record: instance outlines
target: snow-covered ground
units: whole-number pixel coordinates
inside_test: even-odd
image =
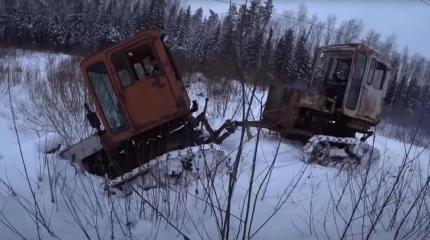
[[[339,239],[345,231],[345,240],[365,237],[373,223],[377,223],[370,239],[392,239],[396,234],[397,227],[401,226],[399,238],[410,230],[423,239],[427,238],[429,193],[426,187],[428,183],[430,152],[422,147],[411,146],[405,143],[378,135],[368,141],[381,151],[381,159],[369,169],[361,168],[352,173],[315,165],[308,165],[302,162],[302,143],[282,139],[263,129],[258,139],[257,129],[251,129],[252,139],[246,134],[231,210],[230,239],[242,236],[251,175],[254,161],[255,169],[249,215],[252,220],[252,227],[247,222],[247,236],[257,239]],[[227,205],[228,171],[222,171],[214,177],[195,177],[185,183],[169,184],[147,191],[138,188],[129,196],[110,195],[103,189],[104,179],[80,172],[68,163],[53,155],[45,155],[45,145],[57,142],[55,134],[24,132],[19,127],[26,122],[18,119],[18,134],[22,150],[21,154],[12,119],[7,91],[0,91],[2,117],[0,117],[0,239],[184,239],[183,234],[192,239],[220,239],[219,231]],[[207,84],[203,77],[198,74],[189,79],[190,99],[198,99],[201,109],[205,97],[209,95],[208,117],[214,126],[218,126],[227,119],[241,119],[240,86],[225,89],[215,84]],[[227,169],[233,166],[241,135],[240,128],[221,145],[226,155]],[[31,63],[38,63],[37,67],[43,70],[48,56],[44,54],[25,53],[15,60],[24,63],[23,68],[35,67]],[[257,90],[250,118],[258,119],[260,108],[265,96],[265,91]],[[29,90],[17,85],[11,91],[11,100],[26,99]],[[224,97],[212,97],[213,91],[227,93]],[[0,79],[0,88],[5,88],[4,79]],[[255,202],[255,213],[251,210]],[[396,182],[398,187],[390,188]],[[406,155],[409,161],[404,162]]]

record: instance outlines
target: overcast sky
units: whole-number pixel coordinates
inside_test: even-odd
[[[344,20],[352,18],[358,18],[363,20],[366,32],[369,29],[373,29],[382,34],[383,38],[394,33],[397,37],[397,41],[400,49],[407,45],[412,53],[419,53],[430,58],[430,0],[274,0],[274,4],[276,13],[282,13],[286,10],[297,10],[301,3],[305,3],[308,7],[310,15],[317,13],[320,19],[326,19],[327,16],[332,14],[338,16],[338,23]],[[182,0],[186,3],[190,3],[193,10],[202,7],[206,12],[210,9],[220,13],[225,13],[228,8],[228,3],[222,3],[229,0]],[[233,0],[233,2],[240,3],[244,3],[246,0]]]

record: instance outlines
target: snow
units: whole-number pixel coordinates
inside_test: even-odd
[[[22,160],[6,94],[1,90],[1,101],[7,103],[0,106],[3,114],[0,120],[0,230],[2,239],[23,239],[4,224],[5,220],[27,239],[38,239],[38,231],[34,219],[25,208],[34,213],[33,199],[24,169],[24,162],[29,175],[29,182],[47,225],[39,224],[41,239],[85,239],[87,234],[90,239],[107,239],[114,235],[114,239],[123,239],[132,236],[136,239],[184,239],[159,214],[155,214],[146,203],[142,209],[143,198],[165,214],[169,213],[169,219],[192,239],[219,238],[216,219],[220,212],[211,212],[205,193],[205,188],[212,178],[193,178],[185,184],[164,183],[163,187],[145,191],[138,189],[129,196],[113,196],[104,190],[104,179],[80,172],[66,161],[60,160],[54,155],[43,154],[60,142],[56,134],[37,135],[33,133],[18,131],[22,147]],[[361,172],[341,172],[334,168],[304,164],[303,159],[302,143],[280,138],[263,129],[256,148],[257,130],[251,128],[252,138],[246,137],[236,186],[232,201],[232,216],[241,216],[248,190],[254,151],[257,150],[253,197],[256,193],[259,185],[266,176],[271,179],[262,186],[257,202],[251,234],[268,219],[267,224],[252,238],[259,239],[314,239],[317,234],[320,239],[327,239],[323,224],[327,225],[327,233],[334,239],[339,238],[337,226],[342,227],[341,213],[349,218],[355,193],[351,192],[338,202],[340,213],[327,212],[334,197],[338,196],[347,182],[352,179],[358,185],[349,185],[350,190],[360,186]],[[188,80],[190,99],[197,99],[202,111],[206,95],[210,98],[208,105],[208,117],[213,126],[219,126],[227,119],[241,119],[240,88],[236,83],[225,89],[222,84],[207,84],[201,74],[196,74]],[[378,135],[367,141],[374,142],[382,157],[371,169],[373,191],[379,176],[387,178],[384,185],[390,185],[410,146],[400,141]],[[423,147],[411,146],[410,153],[417,162],[416,168],[410,168],[417,173],[409,176],[417,183],[429,173],[425,172],[430,152]],[[235,158],[241,133],[240,128],[221,145],[225,154],[225,159],[230,167]],[[213,186],[219,197],[225,197],[229,176],[224,170],[213,178]],[[19,58],[26,68],[34,67],[33,62],[47,65],[48,54],[27,54]],[[259,101],[264,102],[266,93],[258,88],[250,118],[258,119],[260,108]],[[379,226],[372,239],[392,239],[394,233]],[[12,98],[25,98],[26,90],[16,86]],[[361,221],[355,221],[350,228],[356,233],[361,234]],[[233,234],[239,230],[239,221],[233,217],[231,227]],[[224,98],[216,98],[211,92],[233,92]],[[219,204],[224,207],[225,199],[221,199]],[[266,174],[269,169],[273,170],[270,176]],[[276,161],[271,165],[277,152]],[[248,97],[251,91],[248,87]]]

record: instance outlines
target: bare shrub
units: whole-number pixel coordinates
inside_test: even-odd
[[[28,94],[28,101],[22,101],[18,102],[16,107],[25,123],[25,127],[38,133],[42,132],[53,132],[59,134],[68,145],[77,139],[81,139],[89,135],[90,131],[89,125],[85,118],[85,112],[83,106],[85,102],[89,102],[89,97],[84,85],[79,67],[80,58],[76,57],[66,57],[59,59],[55,56],[49,55],[45,74],[36,69],[27,69],[22,73],[23,84],[24,88]]]
[[[387,137],[396,139],[400,141],[403,141],[407,143],[414,141],[414,144],[421,146],[429,146],[430,142],[430,137],[429,133],[424,130],[426,129],[420,129],[420,131],[416,133],[415,130],[415,126],[410,126],[405,124],[401,125],[396,124],[389,121],[381,121],[381,123],[377,126],[376,131],[380,134]]]

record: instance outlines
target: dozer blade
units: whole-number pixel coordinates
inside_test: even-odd
[[[219,145],[211,144],[205,144],[205,145],[189,147],[185,149],[168,152],[118,177],[110,180],[106,177],[106,190],[113,192],[117,189],[124,192],[128,192],[132,191],[133,186],[138,186],[143,189],[149,189],[171,184],[175,184],[181,182],[181,184],[187,184],[187,181],[183,182],[179,180],[185,178],[189,180],[197,178],[203,178],[227,168],[227,164],[224,152]]]
[[[96,134],[94,134],[90,136],[71,146],[59,153],[60,158],[67,160],[69,160],[73,163],[78,163],[84,159],[99,152],[103,149],[103,147],[100,141],[100,137]]]
[[[340,167],[341,169],[345,169],[355,168],[356,166],[370,164],[379,159],[379,150],[363,141],[353,138],[344,138],[321,135],[316,135],[311,138],[303,148],[305,155],[304,161],[308,163],[313,163],[325,166]]]

